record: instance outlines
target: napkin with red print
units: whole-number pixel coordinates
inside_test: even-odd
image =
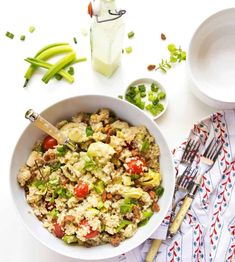
[[[179,262],[177,261],[187,262],[191,261],[196,262],[206,261],[207,262],[234,262],[235,260],[235,110],[228,110],[215,113],[194,126],[190,134],[198,136],[202,144],[206,144],[207,138],[209,142],[214,137],[223,141],[223,148],[216,162],[211,170],[203,176],[203,180],[200,189],[196,195],[191,207],[187,214],[179,231],[173,238],[164,240],[154,261],[157,262]],[[117,261],[143,262],[151,245],[151,239],[166,239],[166,235],[169,222],[169,213],[156,232],[151,237],[140,246],[129,252],[118,257]],[[173,151],[175,169],[177,170],[185,145],[185,143]]]

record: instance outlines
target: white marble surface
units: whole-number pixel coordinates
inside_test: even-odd
[[[157,62],[162,58],[167,57],[167,44],[172,42],[187,50],[191,36],[198,25],[207,17],[213,13],[222,9],[235,6],[235,0],[225,0],[169,1],[171,0],[159,1],[150,0],[142,1],[119,0],[119,6],[127,9],[126,20],[126,32],[133,30],[137,36],[131,40],[125,39],[125,47],[131,45],[133,49],[133,53],[129,55],[123,55],[122,65],[111,79],[107,79],[97,73],[93,72],[90,65],[89,36],[85,37],[80,32],[81,27],[89,29],[90,18],[86,14],[88,1],[80,0],[57,1],[53,0],[48,1],[10,0],[0,2],[0,53],[1,91],[0,102],[2,150],[1,155],[1,179],[0,188],[1,196],[0,201],[1,205],[0,214],[0,262],[7,262],[39,262],[43,261],[72,262],[76,260],[63,257],[49,250],[32,237],[21,222],[14,208],[10,195],[8,183],[10,160],[16,142],[22,131],[28,123],[24,118],[25,111],[29,108],[33,108],[39,112],[59,100],[80,94],[107,94],[115,97],[124,93],[126,87],[129,83],[138,78],[149,77],[156,79],[163,84],[167,91],[169,100],[169,106],[167,111],[157,122],[164,133],[171,149],[177,145],[182,139],[186,137],[192,124],[216,110],[201,103],[190,92],[190,83],[187,78],[186,63],[177,66],[164,75],[159,72],[148,72],[146,68],[148,64]],[[24,57],[32,56],[44,45],[60,41],[67,41],[71,43],[79,56],[88,56],[87,63],[75,65],[75,83],[70,85],[62,81],[58,82],[52,80],[47,86],[40,80],[41,76],[40,72],[34,76],[27,89],[22,88],[24,80],[23,76],[27,67]],[[5,37],[6,30],[15,33],[15,38],[11,40]],[[36,29],[33,34],[27,33],[30,25],[35,25]],[[26,40],[22,43],[19,38],[21,34],[26,34]],[[160,38],[161,33],[166,34],[167,40],[163,42]],[[77,45],[73,44],[74,35],[78,41]]]

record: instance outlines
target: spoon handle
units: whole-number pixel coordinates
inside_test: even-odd
[[[25,118],[30,120],[30,121],[34,123],[35,126],[42,130],[46,133],[52,137],[56,139],[59,144],[63,144],[69,147],[72,151],[76,151],[77,149],[77,145],[66,136],[58,129],[45,119],[39,114],[34,111],[35,110],[29,109],[25,114]]]

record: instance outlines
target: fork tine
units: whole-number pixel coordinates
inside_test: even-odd
[[[220,153],[223,146],[223,144],[221,141],[218,145],[217,149],[214,153],[213,160],[213,162],[215,162],[217,158]]]
[[[213,144],[215,140],[215,138],[213,138],[210,143],[207,147],[203,155],[204,157],[208,157],[209,154],[208,153],[211,149],[212,146],[213,148]]]
[[[198,141],[194,143],[196,144],[195,145],[193,149],[192,150],[192,154],[190,159],[188,160],[192,163],[194,159],[195,158],[198,151],[200,147],[200,143]]]
[[[193,143],[194,142],[190,139],[186,145],[184,152],[182,156],[182,160],[186,160],[187,158],[188,152],[190,152],[191,142]]]

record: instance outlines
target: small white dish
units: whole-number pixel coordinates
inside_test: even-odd
[[[125,94],[125,96],[130,86],[134,86],[145,85],[146,89],[146,97],[142,98],[146,105],[149,103],[151,104],[153,102],[148,101],[148,91],[151,91],[151,85],[152,83],[156,84],[160,91],[164,92],[166,95],[166,97],[164,99],[160,100],[160,103],[163,104],[164,108],[165,109],[158,114],[159,115],[153,116],[147,109],[143,109],[144,112],[150,117],[155,120],[164,114],[168,106],[168,98],[167,93],[165,89],[162,85],[162,84],[155,80],[150,78],[140,78],[142,79],[138,79],[130,83],[127,88]]]
[[[208,18],[201,24],[192,37],[188,53],[188,71],[193,84],[191,85],[193,93],[203,102],[213,107],[224,109],[228,109],[235,108],[235,8],[230,8],[216,13]]]

